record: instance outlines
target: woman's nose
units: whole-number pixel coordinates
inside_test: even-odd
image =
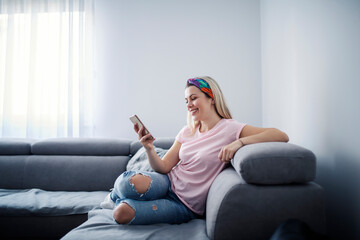
[[[193,104],[189,101],[187,104],[187,108],[189,109],[192,105]]]

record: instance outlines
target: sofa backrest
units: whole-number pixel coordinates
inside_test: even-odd
[[[164,138],[157,138],[154,142],[154,146],[159,147],[157,148],[168,149],[171,147],[175,140],[175,138],[166,138],[162,137]],[[132,156],[136,154],[136,153],[142,146],[140,142],[136,140],[137,141],[133,141],[130,146],[130,155]]]
[[[137,140],[133,141],[128,139],[81,138],[57,138],[41,140],[27,139],[10,139],[0,138],[0,188],[9,189],[22,189],[37,188],[45,190],[60,191],[106,191],[113,187],[114,182],[119,175],[126,170],[126,166],[130,158],[140,149],[141,145]],[[154,143],[155,146],[166,149],[169,149],[173,143],[174,138],[159,138]]]
[[[0,139],[0,188],[13,189],[19,189],[38,188],[46,190],[61,191],[93,191],[108,190],[113,187],[115,179],[126,169],[126,165],[130,157],[130,148],[131,140],[123,139],[73,138],[58,138],[54,139],[47,139],[38,141],[25,139]]]

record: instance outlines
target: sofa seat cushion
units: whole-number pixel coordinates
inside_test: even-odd
[[[279,142],[266,142],[247,145],[238,150],[231,162],[236,171],[238,172],[247,183],[268,185],[279,184],[302,183],[313,181],[316,175],[316,158],[312,151],[294,144]]]
[[[105,197],[109,192],[104,191],[84,192],[49,191],[45,191],[40,189],[14,190],[4,189],[0,189],[0,216],[61,216],[79,214],[84,214],[97,207],[99,207],[100,202],[102,202]]]
[[[187,223],[179,224],[164,224],[142,225],[120,225],[115,222],[113,218],[113,211],[105,209],[96,209],[88,212],[88,220],[84,223],[71,231],[61,239],[64,240],[93,239],[95,240],[100,239],[130,239],[134,240],[153,239],[159,240],[163,239],[180,240],[186,239],[207,240],[209,239],[206,233],[205,220],[201,219],[195,219]]]

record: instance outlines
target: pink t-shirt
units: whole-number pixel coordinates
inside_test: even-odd
[[[202,133],[197,128],[194,135],[190,136],[191,132],[190,128],[186,126],[182,129],[176,137],[176,140],[182,144],[179,153],[180,163],[168,173],[172,185],[172,189],[177,195],[182,202],[194,212],[200,215],[204,214],[206,200],[209,189],[216,176],[224,169],[225,164],[219,160],[218,155],[220,152],[221,148],[229,144],[238,139],[243,128],[246,124],[240,123],[232,119],[221,119],[213,128],[206,132]]]

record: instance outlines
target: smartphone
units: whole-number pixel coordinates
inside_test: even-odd
[[[143,128],[144,126],[144,135],[148,134],[150,133],[141,121],[137,115],[134,115],[130,117],[130,119],[133,124],[137,124],[139,128],[140,130],[142,126]],[[151,138],[153,138],[152,135]]]

